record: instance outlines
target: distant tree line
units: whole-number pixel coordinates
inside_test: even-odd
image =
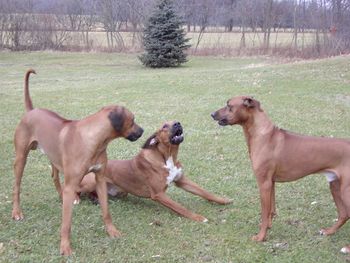
[[[0,48],[7,48],[13,50],[29,49],[33,50],[44,49],[57,49],[74,48],[76,42],[79,48],[90,49],[92,44],[90,36],[91,32],[104,32],[108,47],[113,50],[123,50],[126,41],[121,34],[122,31],[132,32],[132,41],[135,45],[141,42],[140,32],[156,1],[157,0],[0,0]],[[228,32],[234,31],[239,32],[241,40],[241,48],[245,47],[246,36],[247,32],[263,32],[263,48],[267,50],[271,47],[271,33],[282,30],[287,30],[293,32],[293,42],[296,49],[298,39],[303,32],[315,32],[315,50],[320,53],[324,49],[331,49],[336,53],[347,52],[350,48],[350,0],[208,0],[173,0],[178,12],[183,17],[186,24],[186,30],[199,32],[197,43],[199,43],[202,35],[209,30],[214,30]]]

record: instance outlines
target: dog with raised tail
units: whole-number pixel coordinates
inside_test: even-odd
[[[134,122],[134,116],[130,111],[123,107],[115,105],[105,107],[96,113],[80,120],[68,120],[47,109],[34,108],[29,93],[29,75],[36,73],[31,68],[25,75],[24,97],[26,111],[15,131],[14,142],[16,155],[14,165],[14,173],[15,179],[13,191],[13,202],[12,219],[21,221],[24,217],[20,204],[20,186],[27,157],[30,151],[39,148],[46,154],[53,167],[53,175],[58,176],[59,171],[64,174],[64,186],[60,193],[63,198],[60,253],[64,255],[70,255],[72,251],[70,244],[70,237],[72,217],[72,207],[75,196],[79,188],[79,184],[85,175],[93,171],[96,175],[96,191],[99,197],[102,211],[102,216],[108,233],[112,238],[121,235],[113,223],[108,208],[105,174],[107,159],[106,149],[109,142],[116,138],[122,137],[132,141],[136,140],[143,134],[143,129]]]

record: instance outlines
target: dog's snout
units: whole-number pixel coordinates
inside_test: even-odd
[[[173,126],[176,128],[181,127],[181,126],[180,122],[175,122]]]
[[[216,113],[217,112],[212,112],[211,115],[212,118],[215,119]]]
[[[130,133],[126,138],[127,140],[132,141],[132,142],[137,140],[138,139],[142,136],[144,130],[140,127],[138,127],[138,129],[134,132]]]
[[[143,128],[139,127],[138,132],[138,137],[141,137],[144,131]]]

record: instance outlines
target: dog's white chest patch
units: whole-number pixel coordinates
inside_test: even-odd
[[[334,181],[338,179],[337,175],[335,173],[329,172],[324,172],[323,175],[325,175],[327,179],[327,180],[329,183]]]
[[[175,166],[172,156],[171,158],[170,156],[166,162],[166,165],[163,166],[168,170],[169,174],[166,179],[167,179],[167,185],[169,185],[173,182],[179,180],[183,174],[182,169]]]

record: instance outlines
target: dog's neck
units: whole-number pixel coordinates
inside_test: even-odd
[[[98,152],[103,152],[106,150],[108,143],[117,137],[113,128],[110,124],[109,121],[104,118],[99,118],[95,115],[91,115],[83,119],[76,124],[80,126],[78,130],[83,134],[85,138],[89,138],[90,145],[87,146],[90,151],[100,153]]]
[[[256,111],[247,121],[241,124],[243,129],[247,144],[249,148],[249,152],[251,151],[251,147],[255,142],[256,141],[263,137],[268,136],[274,131],[275,126],[264,111]]]
[[[165,162],[166,162],[171,156],[173,160],[176,164],[177,159],[178,151],[179,146],[177,145],[172,145],[168,146],[163,144],[158,144],[157,147],[159,152],[162,156]]]

